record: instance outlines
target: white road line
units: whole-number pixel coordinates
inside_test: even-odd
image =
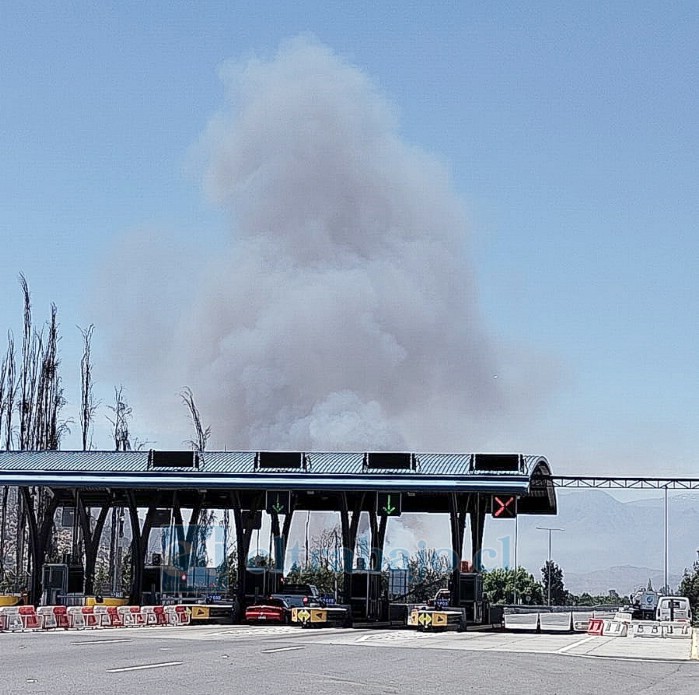
[[[165,662],[154,664],[150,664],[135,666],[117,668],[111,669],[107,669],[107,673],[115,673],[133,671],[150,669],[181,665],[184,663],[180,661],[173,661],[171,662]]]
[[[75,645],[82,646],[90,644],[104,644],[117,643],[130,642],[130,639],[113,639],[91,640],[86,639],[78,642],[73,642],[70,644]]]
[[[582,639],[564,647],[558,650],[557,649],[557,653],[564,653],[576,647],[595,639],[597,637],[594,635]]]
[[[265,650],[262,650],[261,654],[262,653],[272,653],[288,651],[297,650],[303,649],[305,647],[298,646],[295,646],[291,647],[284,647]]]

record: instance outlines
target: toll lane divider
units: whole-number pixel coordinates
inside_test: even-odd
[[[657,638],[680,639],[693,639],[693,629],[688,621],[648,621],[634,623],[632,629],[633,637]]]
[[[614,619],[616,610],[605,607],[591,607],[578,610],[574,607],[566,606],[557,607],[525,606],[504,606],[503,623],[505,630],[518,630],[552,632],[588,632],[590,619],[602,621]]]
[[[602,635],[612,637],[624,637],[628,636],[628,629],[629,625],[626,621],[612,620],[604,620],[603,623]]]
[[[587,634],[589,635],[602,636],[604,628],[604,620],[597,618],[590,618],[588,623]]]
[[[169,626],[182,626],[190,624],[191,614],[190,607],[183,605],[171,606],[125,606],[121,607],[103,606],[42,606],[36,609],[32,606],[22,606],[0,607],[0,632],[20,632],[59,629],[74,629],[79,630],[124,627]]]

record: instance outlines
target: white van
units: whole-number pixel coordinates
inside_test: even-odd
[[[656,612],[656,620],[661,621],[691,622],[691,610],[688,598],[676,596],[661,596],[658,601]]]

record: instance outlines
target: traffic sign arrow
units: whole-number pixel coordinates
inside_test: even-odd
[[[376,500],[376,509],[379,516],[389,517],[401,515],[401,493],[390,493],[378,492]]]
[[[267,491],[266,496],[265,508],[268,514],[289,514],[291,510],[291,493],[287,491]]]
[[[388,496],[387,503],[383,508],[386,513],[386,514],[390,516],[392,514],[396,511],[396,507],[391,504],[391,495],[389,494]]]
[[[418,618],[418,622],[424,627],[432,622],[432,616],[428,613],[423,612],[419,614]]]

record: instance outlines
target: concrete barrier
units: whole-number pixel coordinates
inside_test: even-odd
[[[664,621],[660,623],[663,638],[684,639],[692,639],[692,628],[690,623],[685,621],[679,622],[666,622]]]
[[[660,624],[656,622],[647,621],[645,622],[638,622],[633,624],[633,632],[632,630],[633,637],[656,638],[663,638],[663,633]]]
[[[593,616],[593,611],[574,611],[572,614],[573,630],[577,632],[587,632],[589,621]]]
[[[504,628],[507,630],[522,630],[537,631],[539,623],[539,608],[532,608],[518,607],[514,608],[506,607],[504,611]]]
[[[593,617],[597,619],[606,620],[614,620],[617,612],[616,609],[612,610],[601,609],[593,609]]]
[[[568,611],[556,611],[554,612],[539,612],[539,620],[540,630],[548,632],[567,632],[572,631],[572,612]]]
[[[612,637],[626,637],[628,634],[628,623],[624,621],[606,620],[603,623],[603,628],[602,635]]]

